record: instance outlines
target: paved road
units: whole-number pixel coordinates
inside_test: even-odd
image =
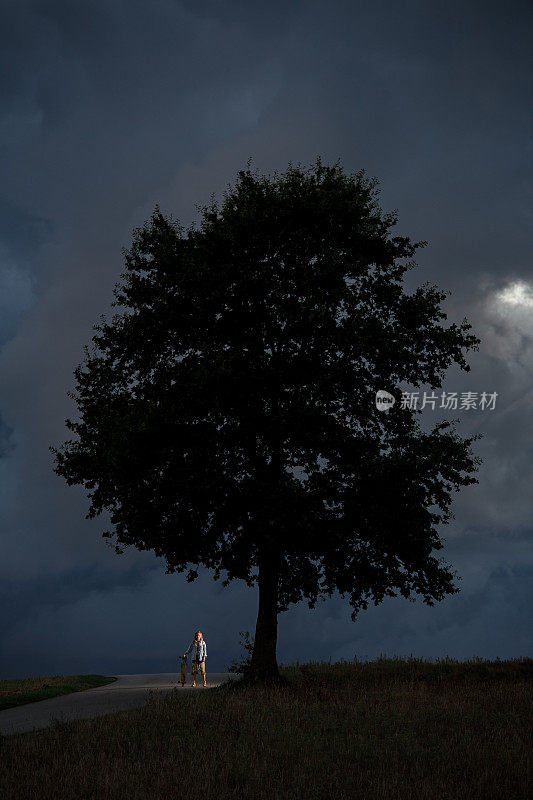
[[[90,718],[145,705],[149,698],[149,691],[163,695],[169,694],[176,688],[179,693],[186,693],[207,691],[202,685],[201,676],[196,688],[191,688],[191,678],[188,674],[186,686],[182,687],[176,673],[164,673],[162,674],[134,674],[116,675],[117,680],[110,684],[0,711],[0,733],[4,735],[31,731],[48,727],[54,719],[61,721]],[[207,688],[219,685],[237,676],[231,673],[207,673]]]

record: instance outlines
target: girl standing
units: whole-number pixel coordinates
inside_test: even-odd
[[[196,676],[197,672],[201,672],[203,679],[203,686],[206,687],[206,680],[205,661],[207,654],[206,642],[203,639],[202,631],[196,631],[193,639],[187,651],[183,654],[183,658],[186,658],[189,653],[192,653],[192,661],[191,665],[192,679],[192,687],[196,686]]]

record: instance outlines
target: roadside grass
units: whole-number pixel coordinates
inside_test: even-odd
[[[282,798],[320,800],[333,796],[339,800],[528,800],[533,797],[532,767],[533,721],[533,659],[445,661],[380,657],[374,662],[294,663],[279,668],[288,681],[281,687],[252,684],[237,680],[198,694],[180,695],[178,689],[166,696],[152,692],[147,706],[97,718],[54,724],[51,729],[0,738],[0,798],[53,800],[124,800],[172,800],[186,796],[188,800],[278,800]]]
[[[71,676],[42,676],[20,679],[0,679],[0,710],[6,709],[29,703],[47,699],[57,696],[92,688],[114,682],[117,678],[98,675],[75,675]]]

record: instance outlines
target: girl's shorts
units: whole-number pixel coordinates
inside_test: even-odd
[[[197,674],[197,672],[201,672],[204,677],[205,675],[205,662],[197,662],[193,660],[191,666],[191,672],[193,676]]]

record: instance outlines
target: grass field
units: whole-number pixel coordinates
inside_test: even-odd
[[[23,679],[5,680],[0,680],[0,710],[46,699],[61,695],[92,688],[114,682],[116,678],[97,675],[74,675],[72,676],[55,676],[35,677]]]
[[[327,800],[533,800],[531,755],[533,750],[533,659],[459,662],[447,659],[435,663],[395,657],[366,662],[288,664],[280,669],[289,681],[283,688],[247,685],[238,681],[197,694],[154,696],[146,707],[88,720],[54,724],[52,729],[0,738],[0,797],[5,799],[116,800],[169,800],[185,797],[189,800],[278,800]]]

